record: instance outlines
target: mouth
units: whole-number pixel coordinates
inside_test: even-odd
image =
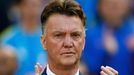
[[[65,52],[61,53],[61,55],[70,56],[75,55],[75,52]]]

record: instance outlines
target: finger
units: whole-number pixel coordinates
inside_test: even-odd
[[[36,75],[40,75],[42,70],[42,67],[38,62],[35,66],[35,71]]]
[[[117,71],[114,69],[108,66],[105,67],[107,68],[111,71],[116,75],[118,75],[118,71]]]
[[[42,67],[39,63],[35,64],[37,65],[38,72],[41,73],[42,69]]]
[[[108,75],[103,71],[101,71],[100,74],[103,75]]]
[[[37,65],[35,67],[35,75],[40,75],[40,73],[39,73]]]
[[[101,70],[103,71],[108,75],[116,75],[114,73],[105,67],[103,66],[101,66]]]

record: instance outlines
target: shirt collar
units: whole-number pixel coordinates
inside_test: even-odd
[[[57,75],[55,74],[50,70],[49,65],[48,64],[47,67],[47,75]]]
[[[50,70],[49,65],[48,64],[47,67],[47,71],[46,69],[47,75],[57,75],[55,74]],[[75,75],[79,75],[79,68],[76,73],[75,74]]]

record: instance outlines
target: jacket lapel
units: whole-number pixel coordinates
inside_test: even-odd
[[[41,75],[47,75],[46,70],[46,68],[45,68]]]
[[[47,75],[46,70],[46,68],[45,68],[41,75]],[[83,75],[80,73],[79,71],[79,75]]]

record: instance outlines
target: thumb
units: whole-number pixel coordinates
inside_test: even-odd
[[[42,71],[42,67],[38,62],[35,66],[35,75],[40,75]]]

